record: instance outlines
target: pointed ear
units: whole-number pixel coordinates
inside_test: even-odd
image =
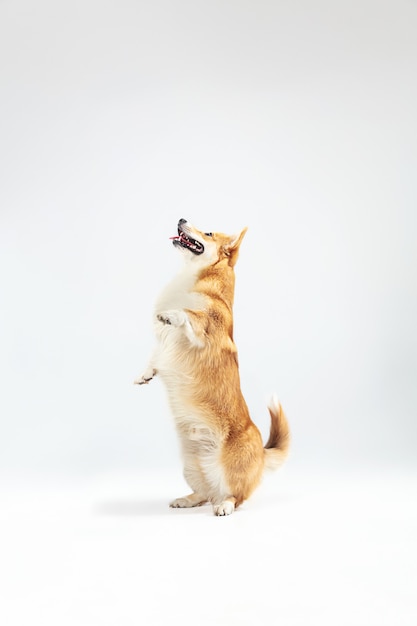
[[[239,248],[244,236],[249,228],[244,227],[240,233],[236,235],[231,237],[230,242],[227,246],[225,251],[229,259],[229,265],[234,266],[238,258]]]

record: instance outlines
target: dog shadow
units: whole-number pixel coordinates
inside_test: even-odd
[[[202,514],[207,514],[210,512],[207,506],[188,508],[170,508],[167,500],[158,500],[154,499],[142,500],[135,500],[119,499],[100,502],[95,504],[94,509],[94,513],[99,516],[120,517],[129,517],[160,516],[186,515],[199,513]]]

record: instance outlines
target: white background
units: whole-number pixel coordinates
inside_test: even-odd
[[[183,486],[177,445],[162,384],[157,379],[144,389],[132,385],[144,368],[153,345],[151,318],[155,297],[181,263],[169,240],[182,216],[204,229],[234,232],[248,225],[236,271],[235,336],[239,352],[242,387],[253,418],[266,438],[268,430],[267,396],[276,391],[287,413],[293,434],[292,456],[272,490],[292,493],[313,472],[328,477],[339,471],[361,484],[363,475],[388,476],[415,471],[417,456],[417,208],[417,4],[412,0],[316,1],[109,1],[39,2],[3,0],[0,4],[0,298],[0,469],[12,515],[4,514],[12,529],[25,507],[19,489],[38,506],[38,527],[43,529],[54,499],[32,496],[47,485],[90,485],[82,497],[96,502],[94,484],[119,496],[125,480],[131,485],[130,498],[141,497],[132,475],[152,477],[164,469],[180,486],[161,492],[161,502],[178,495]],[[84,622],[76,608],[88,601],[75,593],[72,618],[58,619],[51,609],[51,623],[86,625],[117,622],[92,614]],[[310,516],[300,501],[287,525]],[[363,622],[350,618],[347,623],[383,624],[368,617]],[[289,606],[287,624],[295,624],[294,607]],[[179,520],[202,520],[195,511]],[[397,565],[409,583],[412,578],[398,560]],[[35,530],[29,545],[40,544]],[[115,524],[112,537],[125,532]],[[171,516],[163,532],[171,533]]]

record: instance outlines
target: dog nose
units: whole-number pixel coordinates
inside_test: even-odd
[[[184,224],[188,221],[186,219],[182,218],[181,218],[178,223],[180,225]]]

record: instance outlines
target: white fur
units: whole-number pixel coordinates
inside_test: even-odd
[[[205,307],[204,297],[191,292],[196,276],[196,268],[187,263],[179,274],[168,284],[159,297],[156,303],[154,313],[154,330],[158,341],[153,354],[143,374],[135,380],[135,384],[144,384],[153,378],[156,372],[164,379],[167,386],[174,387],[177,380],[178,364],[175,357],[176,347],[185,332],[189,341],[198,346],[198,340],[195,336],[184,309],[201,309]]]
[[[272,393],[267,402],[267,404],[268,408],[269,408],[275,412],[279,412],[280,408],[280,402],[276,393]]]

